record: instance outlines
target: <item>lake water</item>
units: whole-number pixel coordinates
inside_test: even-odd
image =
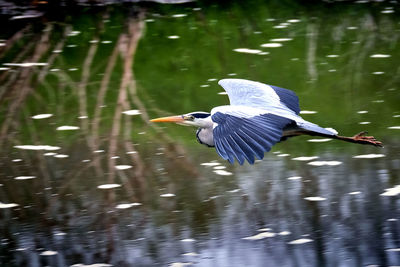
[[[399,266],[400,262],[400,21],[398,1],[366,1],[301,4],[296,1],[237,1],[215,4],[205,1],[174,5],[149,3],[97,6],[78,6],[47,10],[42,7],[12,11],[1,17],[0,44],[0,266],[341,266]],[[214,149],[197,144],[194,128],[171,125],[154,125],[148,121],[152,118],[198,111],[209,111],[215,106],[228,104],[228,99],[216,82],[228,77],[254,80],[290,89],[299,95],[303,117],[324,127],[332,127],[348,137],[365,130],[384,143],[384,149],[310,137],[297,137],[278,144],[254,165],[231,165],[220,158]]]

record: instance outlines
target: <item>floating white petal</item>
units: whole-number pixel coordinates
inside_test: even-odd
[[[36,176],[18,176],[13,179],[17,180],[27,180],[36,178]]]
[[[313,156],[305,157],[307,156],[302,156],[300,157],[292,158],[292,160],[301,161],[308,161],[320,158],[317,156]]]
[[[299,112],[301,113],[299,114],[315,114],[318,112],[316,111],[303,110]]]
[[[221,164],[217,162],[205,162],[207,163],[202,163],[199,165],[206,166],[217,166]]]
[[[160,197],[167,198],[175,197],[177,195],[170,193],[164,193],[166,194],[161,194]]]
[[[68,158],[69,156],[65,154],[57,154],[53,156],[56,158]]]
[[[388,252],[400,252],[400,248],[392,248],[390,249],[385,250]]]
[[[116,165],[115,168],[119,170],[124,170],[132,168],[132,166],[130,165]]]
[[[25,67],[40,66],[45,66],[49,64],[47,63],[31,62],[26,62],[22,63],[5,63],[2,65],[9,66]]]
[[[363,193],[360,191],[354,191],[347,194],[351,195],[357,195]]]
[[[14,203],[4,203],[0,202],[0,209],[12,208],[15,207],[19,206],[18,204]]]
[[[262,44],[261,47],[270,48],[274,48],[284,46],[280,43],[264,43],[266,44]]]
[[[56,251],[43,251],[43,252],[39,254],[42,256],[51,256],[56,255],[59,253]]]
[[[329,138],[319,138],[317,139],[310,139],[306,141],[311,142],[317,142],[315,143],[323,142],[327,142],[333,140]]]
[[[195,263],[189,262],[176,262],[172,263],[168,266],[171,267],[183,267],[192,265]]]
[[[276,235],[275,233],[269,232],[261,232],[263,233],[255,234],[257,235],[241,238],[244,240],[258,240],[266,238],[275,237]]]
[[[263,52],[263,51],[256,49],[240,48],[236,48],[238,49],[233,49],[233,51],[241,53],[255,54],[259,54]]]
[[[289,154],[281,153],[283,154],[278,154],[277,157],[287,157],[291,155]]]
[[[274,42],[284,42],[294,40],[291,38],[275,38],[277,39],[272,39],[269,41]]]
[[[289,231],[282,231],[278,233],[278,235],[285,236],[289,235],[292,233]]]
[[[305,238],[301,238],[296,240],[294,240],[287,243],[293,245],[303,244],[311,242],[313,242],[313,240],[311,239]]]
[[[138,110],[126,110],[128,111],[124,111],[121,113],[132,116],[135,115],[139,115],[142,113]]]
[[[298,180],[302,178],[301,176],[292,176],[287,178],[289,180]]]
[[[174,18],[178,18],[185,17],[188,15],[186,14],[175,14],[171,16]]]
[[[396,185],[395,187],[391,188],[385,189],[385,192],[379,195],[384,196],[396,196],[400,194],[400,185]]]
[[[399,130],[400,128],[400,126],[391,126],[386,129],[390,129]]]
[[[48,118],[53,116],[53,114],[38,114],[33,116],[32,115],[32,119],[43,119]]]
[[[364,159],[379,158],[385,157],[385,155],[383,154],[362,154],[364,155],[359,155],[353,156],[353,158],[360,159]]]
[[[179,240],[182,242],[194,242],[197,240],[190,238],[185,239]]]
[[[112,189],[117,188],[122,186],[119,184],[102,184],[104,185],[100,185],[96,188],[101,189]]]
[[[315,196],[317,197],[308,197],[304,198],[305,200],[310,201],[325,201],[326,199],[326,198]]]
[[[74,126],[64,125],[65,126],[60,126],[55,129],[59,131],[72,130],[78,130],[79,128],[78,126]]]
[[[135,202],[136,203],[127,203],[119,204],[115,207],[118,209],[127,209],[133,207],[140,206],[143,204],[139,203]]]
[[[226,169],[226,166],[214,166],[213,169],[216,170]]]
[[[169,38],[167,39],[178,39],[181,37],[176,35],[172,35],[167,37]]]
[[[391,55],[385,54],[374,54],[369,57],[374,58],[387,58],[391,57]]]
[[[313,161],[306,164],[308,164],[314,166],[336,166],[342,164],[342,162],[338,161]]]
[[[214,170],[213,172],[217,174],[218,175],[224,176],[228,176],[232,175],[232,173],[224,170]]]
[[[70,267],[109,267],[113,266],[113,265],[105,263],[98,263],[90,264],[86,265],[86,264],[79,263],[77,264],[70,265]]]
[[[18,145],[13,147],[15,148],[29,150],[47,150],[51,151],[54,150],[58,150],[62,148],[56,146],[42,145]]]
[[[182,254],[184,256],[191,256],[195,257],[199,256],[199,254],[194,252],[191,252]]]

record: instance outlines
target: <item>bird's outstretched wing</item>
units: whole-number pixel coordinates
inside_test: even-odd
[[[282,109],[286,108],[295,114],[299,114],[300,110],[298,97],[294,92],[290,90],[253,81],[242,79],[223,79],[218,82],[225,90],[228,94],[231,105],[238,105],[251,107],[265,109],[277,108]]]
[[[273,145],[281,139],[283,128],[292,122],[292,120],[272,114],[261,114],[251,117],[244,118],[218,111],[215,109],[216,112],[211,115],[215,126],[213,130],[214,142],[217,153],[223,158],[233,163],[235,159],[242,165],[246,159],[251,164],[253,164],[255,160],[254,156],[261,160],[264,156],[264,153],[269,151]]]

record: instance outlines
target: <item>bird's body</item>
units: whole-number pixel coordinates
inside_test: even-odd
[[[202,112],[194,112],[184,115],[154,119],[153,122],[173,122],[191,125],[199,127],[196,133],[197,140],[202,144],[210,147],[214,147],[220,156],[232,163],[236,160],[242,165],[246,159],[252,165],[256,157],[262,160],[265,152],[269,151],[273,145],[290,137],[305,134],[315,136],[322,136],[357,143],[381,146],[381,142],[372,137],[365,136],[361,133],[352,137],[346,137],[338,136],[336,130],[329,128],[324,128],[305,120],[299,115],[300,110],[298,97],[293,91],[253,81],[238,79],[223,79],[218,82],[225,90],[229,97],[230,105],[220,106],[213,108],[210,113]]]

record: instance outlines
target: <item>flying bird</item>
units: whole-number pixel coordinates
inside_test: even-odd
[[[176,116],[164,117],[151,120],[151,122],[171,122],[199,127],[196,133],[198,142],[209,147],[214,147],[221,157],[233,164],[236,159],[241,165],[247,160],[250,164],[254,164],[256,158],[263,159],[264,153],[269,151],[273,145],[290,137],[305,135],[316,136],[335,139],[354,143],[371,145],[381,147],[382,143],[371,136],[365,136],[366,132],[359,133],[351,137],[339,136],[337,131],[331,128],[324,128],[305,120],[300,115],[299,99],[296,94],[290,90],[249,80],[239,79],[223,79],[218,82],[226,91],[230,101],[230,105],[218,106],[213,108],[210,113],[206,112],[193,112]]]

